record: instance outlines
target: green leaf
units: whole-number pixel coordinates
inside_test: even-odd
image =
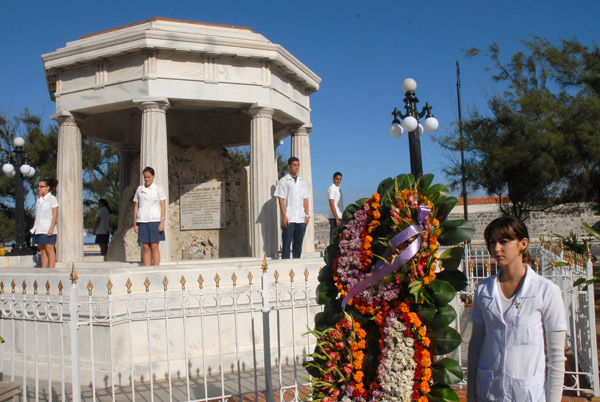
[[[428,285],[428,290],[429,289],[434,300],[436,307],[442,306],[447,304],[455,297],[456,291],[452,285],[448,282],[437,278]]]
[[[426,194],[433,181],[435,175],[431,174],[424,174],[420,179],[418,185],[419,192],[423,194]]]
[[[428,398],[429,402],[459,402],[459,398],[457,393],[449,386],[444,384],[434,384],[431,388],[430,393],[426,394],[427,398]]]
[[[445,185],[439,183],[430,187],[426,193],[427,198],[435,205],[450,196],[449,191]]]
[[[331,264],[332,265],[327,265],[320,270],[318,276],[319,283],[320,282],[331,282],[333,279],[333,265]]]
[[[452,248],[443,251],[438,258],[441,262],[445,270],[452,271],[456,270],[460,265],[462,261],[464,254],[464,248],[461,246]]]
[[[389,177],[380,182],[378,186],[377,191],[382,196],[389,191],[394,187],[394,180]]]
[[[437,210],[436,217],[440,222],[443,222],[458,202],[458,199],[455,197],[448,197],[445,199],[440,201],[437,206]]]
[[[437,383],[447,384],[447,385],[460,383],[463,379],[463,371],[460,365],[456,360],[449,358],[444,358],[433,363],[431,367],[433,380]]]
[[[337,257],[337,256],[339,249],[338,244],[330,244],[325,250],[324,261],[327,265],[333,267],[334,262]]]
[[[427,335],[431,340],[430,349],[433,355],[440,355],[447,354],[453,351],[461,344],[462,340],[461,335],[453,328],[447,326],[442,328],[431,331]]]
[[[329,303],[337,297],[338,291],[333,282],[322,282],[317,286],[316,293],[317,298],[316,302],[323,305]]]
[[[431,321],[431,328],[435,330],[446,326],[452,323],[456,318],[457,314],[454,308],[450,305],[446,305],[438,308],[438,312]]]
[[[472,237],[475,232],[475,228],[472,222],[462,219],[464,220],[457,220],[445,221],[441,224],[442,234],[438,238],[439,245],[446,246],[462,243],[466,241]]]
[[[436,274],[436,280],[443,280],[449,282],[453,286],[456,291],[461,291],[467,287],[468,281],[466,277],[463,272],[458,270],[452,271],[443,270],[442,272]]]
[[[436,314],[437,310],[434,306],[430,305],[422,304],[411,305],[411,310],[415,312],[422,321],[427,324],[431,321]]]
[[[584,230],[585,230],[592,236],[599,240],[600,240],[600,233],[595,230],[587,224],[586,223],[582,223],[583,227],[584,225]]]
[[[342,216],[342,223],[345,225],[353,218],[354,214],[359,208],[359,206],[355,204],[349,204],[345,209]]]

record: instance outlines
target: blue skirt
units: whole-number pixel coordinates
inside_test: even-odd
[[[35,244],[52,244],[56,243],[56,235],[48,236],[45,234],[35,234],[32,239],[32,243]]]
[[[165,236],[164,231],[160,232],[158,231],[158,227],[160,222],[148,222],[144,223],[138,223],[138,243],[156,243],[160,241],[165,241]]]

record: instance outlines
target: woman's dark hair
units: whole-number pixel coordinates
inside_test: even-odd
[[[143,173],[149,172],[147,173],[149,173],[153,176],[155,176],[155,172],[153,168],[148,166],[143,169]]]
[[[510,216],[506,216],[495,219],[489,223],[484,232],[484,237],[488,251],[490,251],[490,243],[492,235],[495,233],[497,239],[517,240],[520,241],[526,238],[529,239],[528,230],[526,226],[520,219]],[[524,250],[523,255],[523,262],[529,263],[531,260],[528,250]]]
[[[107,200],[103,198],[102,198],[98,200],[98,202],[102,207],[106,207],[109,213],[111,213],[111,211],[108,204]]]
[[[54,178],[46,178],[39,181],[42,182],[46,183],[46,185],[48,185],[50,189],[50,191],[55,190],[58,184],[58,180],[57,180]]]

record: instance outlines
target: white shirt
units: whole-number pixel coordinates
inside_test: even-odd
[[[304,223],[305,219],[306,211],[304,210],[303,201],[308,198],[308,194],[305,181],[301,177],[297,176],[295,181],[289,174],[281,178],[278,182],[274,195],[279,198],[283,198],[285,202],[286,214],[289,222],[294,223]]]
[[[513,401],[529,400],[542,402],[546,400],[545,386],[546,378],[545,332],[566,331],[566,314],[559,287],[547,279],[540,276],[527,265],[527,272],[522,287],[514,297],[513,303],[504,314],[502,310],[496,275],[481,281],[477,287],[474,299],[472,321],[485,326],[485,333],[477,367],[476,396],[478,401],[492,401],[496,400]]]
[[[110,214],[107,208],[106,207],[102,207],[97,210],[96,218],[100,218],[100,220],[97,228],[96,229],[95,234],[109,234],[109,226]]]
[[[341,189],[333,182],[328,189],[328,200],[334,200],[334,206],[337,214],[337,218],[342,219],[343,207],[343,197]],[[328,202],[328,219],[335,219],[335,217]]]
[[[52,209],[60,206],[56,197],[50,193],[49,193],[44,196],[37,198],[35,210],[35,218],[34,225],[30,231],[33,234],[47,234],[52,223],[53,214]],[[57,234],[57,221],[53,230],[53,234]]]
[[[150,187],[140,186],[137,189],[133,201],[138,203],[138,210],[136,218],[136,222],[142,223],[153,222],[160,222],[162,217],[161,214],[161,208],[160,201],[166,200],[166,194],[162,186],[152,183]]]

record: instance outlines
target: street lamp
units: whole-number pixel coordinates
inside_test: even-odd
[[[27,255],[35,253],[27,245],[25,241],[24,204],[25,200],[23,182],[23,177],[33,177],[37,171],[29,165],[29,160],[23,148],[25,142],[22,137],[16,137],[13,141],[14,146],[13,150],[14,154],[9,163],[3,164],[2,171],[9,177],[15,177],[15,244],[11,251],[8,255]]]
[[[400,137],[405,131],[409,131],[409,147],[411,167],[411,173],[416,177],[420,176],[423,172],[422,165],[420,138],[424,130],[431,132],[435,131],[440,126],[438,121],[431,112],[432,107],[427,102],[420,113],[416,105],[419,101],[415,95],[417,84],[415,80],[411,78],[406,78],[402,84],[402,88],[405,92],[404,105],[406,113],[402,114],[396,107],[392,113],[394,117],[390,130],[391,135],[396,138]],[[426,117],[422,125],[419,123],[419,119]],[[399,117],[403,120],[401,124]]]

